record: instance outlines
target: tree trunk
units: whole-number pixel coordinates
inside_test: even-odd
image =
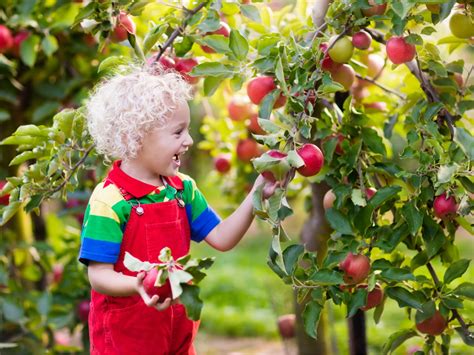
[[[329,225],[324,216],[323,199],[325,193],[329,190],[329,186],[324,183],[311,185],[312,197],[312,208],[310,216],[303,226],[301,234],[301,241],[307,250],[317,252],[317,258],[319,265],[325,257],[327,250],[327,241],[332,230]],[[320,320],[317,333],[318,337],[314,339],[308,336],[305,331],[301,314],[304,309],[305,303],[299,304],[296,301],[296,292],[295,295],[295,310],[297,326],[296,327],[296,333],[299,355],[327,354],[331,354],[330,348],[331,342],[329,336],[329,330],[327,312],[323,310]]]

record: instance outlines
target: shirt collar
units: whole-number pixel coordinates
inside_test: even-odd
[[[140,198],[149,194],[155,191],[158,193],[160,192],[160,187],[148,184],[132,177],[127,174],[120,168],[121,160],[116,160],[113,164],[112,168],[108,174],[106,180],[110,180],[112,182],[120,189],[131,195],[136,198]],[[177,176],[172,177],[164,177],[167,183],[173,187],[178,190],[183,190],[183,185],[182,180]]]

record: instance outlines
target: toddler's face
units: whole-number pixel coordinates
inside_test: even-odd
[[[143,173],[156,178],[160,176],[175,176],[181,164],[181,157],[193,143],[193,141],[189,133],[190,115],[188,104],[184,102],[179,105],[171,116],[167,120],[165,126],[155,128],[146,134],[143,140],[141,149],[134,160],[141,169]]]

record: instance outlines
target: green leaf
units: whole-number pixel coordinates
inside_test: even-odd
[[[397,196],[400,191],[401,191],[401,187],[399,186],[388,186],[378,190],[373,197],[369,200],[368,205],[369,205],[375,209],[376,208],[380,206],[387,201]]]
[[[372,206],[368,205],[360,209],[360,210],[357,214],[353,220],[354,225],[359,231],[364,236],[367,230],[372,224],[372,217],[374,209]]]
[[[99,74],[103,74],[117,69],[120,65],[124,65],[128,63],[130,61],[124,56],[110,56],[103,60],[100,64],[98,68],[98,72]]]
[[[401,210],[403,216],[408,225],[410,232],[414,237],[422,225],[423,219],[423,214],[417,209],[415,200],[411,200],[404,204]]]
[[[37,56],[38,46],[40,42],[40,37],[37,35],[30,35],[27,39],[22,42],[20,48],[20,57],[24,64],[25,63],[28,67],[33,67],[36,61]]]
[[[57,39],[54,36],[50,35],[46,35],[41,42],[41,46],[45,54],[49,57],[57,51],[58,47],[58,43]]]
[[[363,288],[359,288],[352,294],[349,302],[347,308],[347,313],[346,317],[349,318],[355,315],[355,314],[361,307],[365,306],[367,299],[367,289]]]
[[[218,88],[225,78],[220,76],[208,76],[204,79],[203,88],[205,97],[206,96],[212,96]]]
[[[454,127],[454,141],[459,144],[461,148],[464,152],[468,158],[470,160],[474,160],[474,138],[466,129],[458,127]]]
[[[412,329],[404,329],[406,330],[401,330],[395,333],[391,334],[387,341],[384,345],[382,352],[385,355],[391,353],[407,340],[413,337],[418,335],[418,333]]]
[[[250,19],[255,22],[261,23],[261,19],[259,11],[257,7],[253,5],[241,5],[241,11],[242,15]]]
[[[304,246],[300,244],[295,244],[287,247],[283,252],[283,258],[286,272],[290,275],[292,274],[297,262],[299,257],[304,251]]]
[[[56,101],[47,101],[38,106],[33,112],[32,121],[33,122],[37,123],[42,121],[50,116],[53,116],[57,111],[60,106],[60,103]]]
[[[147,54],[166,31],[168,27],[162,24],[159,24],[146,34],[143,44],[143,50],[144,54]]]
[[[314,281],[319,285],[338,285],[344,283],[343,276],[342,278],[342,273],[335,270],[327,269],[321,269],[317,271],[312,275],[311,274],[310,280]]]
[[[468,345],[472,347],[474,347],[474,332],[471,332],[462,327],[457,327],[455,328],[454,328],[459,335],[462,339],[466,345]]]
[[[42,150],[37,152],[30,151],[26,151],[21,153],[14,158],[12,160],[8,166],[12,166],[20,164],[28,160],[33,159],[47,155],[48,153]]]
[[[7,320],[18,324],[24,316],[24,312],[22,308],[20,306],[8,299],[4,299],[2,303],[3,303],[2,307],[3,315],[5,318]]]
[[[444,284],[448,284],[452,281],[460,277],[465,273],[469,266],[470,262],[470,260],[466,259],[461,259],[451,264],[446,271],[444,275]]]
[[[409,270],[401,268],[396,268],[392,267],[386,269],[382,271],[381,276],[385,279],[389,281],[398,281],[411,280],[415,280],[415,277]]]
[[[333,229],[342,234],[353,235],[354,233],[349,219],[343,214],[337,210],[333,208],[329,208],[325,213],[326,218]]]
[[[407,15],[413,6],[417,5],[416,4],[415,2],[407,0],[393,0],[392,4],[391,5],[391,9],[402,19],[404,19]]]
[[[465,100],[458,102],[458,105],[459,113],[462,115],[467,111],[474,109],[474,100]]]
[[[203,304],[202,300],[199,297],[199,292],[200,290],[198,286],[186,284],[181,284],[183,291],[180,297],[180,301],[185,307],[188,318],[189,318],[195,321],[199,320]]]
[[[440,166],[439,170],[437,175],[438,183],[442,184],[443,183],[449,182],[457,171],[459,167],[455,164],[451,164],[453,165],[446,165]]]
[[[216,76],[226,78],[231,78],[237,73],[235,67],[216,62],[208,62],[204,63],[198,65],[194,67],[190,73],[193,76]]]
[[[393,299],[397,301],[399,307],[411,307],[417,309],[421,309],[422,305],[425,301],[418,293],[411,292],[404,288],[397,286],[393,287],[387,287],[385,290],[388,296]]]
[[[469,282],[465,282],[460,284],[457,288],[452,291],[455,295],[470,299],[470,300],[474,300],[474,283]]]
[[[363,127],[362,130],[362,137],[364,142],[368,147],[369,149],[375,153],[380,154],[384,156],[386,156],[386,151],[385,146],[382,139],[378,134],[377,131],[371,128]]]
[[[51,308],[52,302],[52,298],[50,293],[44,291],[37,301],[37,308],[39,313],[44,316],[47,316]]]
[[[318,303],[319,302],[311,301],[306,304],[302,315],[304,324],[304,328],[307,334],[311,337],[315,339],[317,338],[317,331],[320,318],[322,310],[323,310],[323,306]]]
[[[205,44],[205,45],[210,47],[216,51],[218,53],[225,53],[230,51],[229,44],[229,39],[226,37],[222,35],[206,35],[206,36],[200,39],[199,42]]]
[[[244,60],[247,56],[249,49],[249,45],[245,37],[241,35],[239,31],[237,30],[232,29],[230,34],[229,45],[230,48],[234,54],[236,58],[240,60]]]

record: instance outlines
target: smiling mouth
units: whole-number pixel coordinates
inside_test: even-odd
[[[179,154],[175,154],[173,158],[174,161],[177,166],[179,167],[181,163],[180,159],[180,155]]]

